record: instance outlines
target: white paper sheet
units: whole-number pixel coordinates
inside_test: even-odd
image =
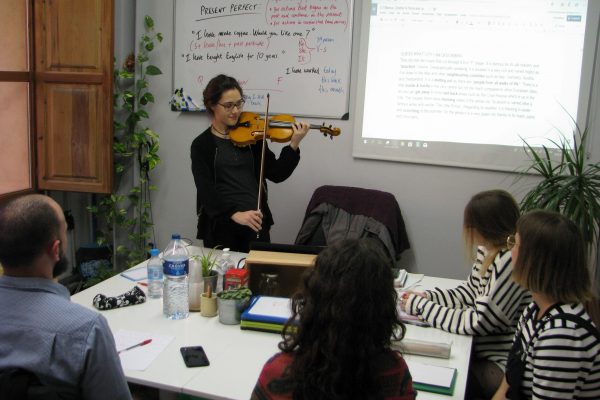
[[[137,347],[123,352],[119,355],[123,369],[136,370],[143,371],[148,368],[152,362],[168,345],[175,337],[168,335],[163,335],[147,332],[123,330],[118,330],[114,335],[117,352],[148,339],[152,339],[152,342],[146,345]]]
[[[424,274],[422,274],[408,273],[407,279],[406,280],[403,285],[402,290],[411,290],[420,291],[414,288],[420,286],[420,282],[424,279]]]
[[[429,365],[410,361],[408,364],[410,372],[413,382],[447,388],[451,386],[455,371],[455,368]]]
[[[286,318],[287,319],[291,317],[291,304],[289,298],[272,297],[266,296],[261,296],[254,304],[251,309],[251,314],[256,315],[276,317]]]

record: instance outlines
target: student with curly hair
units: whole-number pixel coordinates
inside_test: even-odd
[[[522,216],[517,225],[516,235],[510,238],[514,263],[513,276],[516,282],[532,293],[533,301],[522,314],[509,357],[505,378],[494,399],[600,399],[600,318],[597,298],[594,294],[586,260],[584,241],[577,225],[559,213],[544,211],[534,211]]]
[[[282,341],[279,345],[281,352],[272,357],[264,366],[252,395],[254,400],[273,399],[331,400],[340,399],[392,399],[397,400],[414,399],[416,395],[408,368],[401,355],[389,347],[393,336],[404,337],[405,328],[396,313],[397,294],[393,286],[392,262],[377,242],[371,239],[347,239],[328,247],[317,258],[315,267],[303,280],[303,290],[292,297],[292,316],[284,328]]]
[[[515,232],[519,209],[514,199],[508,192],[501,190],[489,190],[474,195],[465,207],[463,223],[463,234],[468,251],[476,248],[476,258],[469,277],[456,288],[448,289],[437,288],[420,293],[408,293],[403,295],[402,306],[410,314],[419,316],[433,326],[449,332],[474,336],[474,352],[468,379],[467,392],[470,398],[490,398],[501,383],[509,351],[519,317],[523,309],[531,300],[530,294],[511,279],[512,267],[511,253],[506,246],[506,238]]]

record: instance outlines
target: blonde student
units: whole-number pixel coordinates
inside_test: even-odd
[[[474,195],[465,207],[463,221],[463,234],[467,248],[476,252],[476,258],[467,280],[454,289],[441,289],[437,288],[420,293],[411,292],[404,294],[400,302],[406,312],[418,316],[435,327],[449,332],[474,336],[474,348],[467,388],[470,398],[482,397],[491,398],[501,382],[518,319],[523,309],[531,301],[528,292],[517,285],[511,278],[512,266],[511,254],[506,245],[507,236],[514,233],[519,214],[519,209],[514,199],[508,192],[501,190],[489,190]]]
[[[532,293],[533,301],[522,313],[509,357],[505,378],[493,399],[600,399],[600,317],[598,313],[598,301],[593,292],[585,255],[584,243],[579,229],[572,221],[557,213],[545,211],[534,211],[522,216],[517,225],[516,235],[509,239],[515,264],[513,274],[515,281]]]

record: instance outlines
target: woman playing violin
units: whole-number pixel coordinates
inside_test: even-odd
[[[194,139],[191,148],[192,170],[197,191],[198,238],[203,239],[204,247],[213,247],[217,245],[228,247],[233,251],[248,252],[250,241],[270,241],[270,228],[273,224],[273,218],[268,206],[266,178],[276,183],[284,181],[292,174],[300,159],[299,144],[309,131],[309,124],[302,122],[292,123],[292,134],[289,145],[282,148],[279,158],[269,149],[265,148],[263,192],[261,198],[261,206],[257,209],[258,201],[261,157],[263,140],[244,146],[235,145],[230,139],[229,134],[236,126],[244,105],[243,91],[236,79],[225,75],[218,75],[208,83],[203,93],[204,104],[211,119],[211,126]]]

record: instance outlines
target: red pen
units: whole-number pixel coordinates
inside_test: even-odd
[[[137,284],[143,286],[148,287],[148,284],[145,282],[137,282]]]
[[[152,339],[147,339],[139,343],[118,351],[118,354],[135,348],[138,347],[146,345],[152,342]]]

